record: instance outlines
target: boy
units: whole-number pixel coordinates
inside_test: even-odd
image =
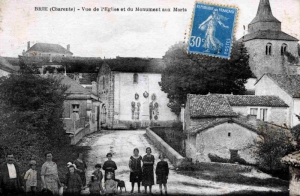
[[[110,171],[107,175],[107,179],[105,183],[105,192],[107,196],[114,196],[112,195],[117,194],[117,184],[112,178],[113,175]]]
[[[26,183],[26,191],[27,195],[35,195],[36,191],[37,183],[37,175],[36,166],[36,162],[35,160],[31,160],[29,164],[30,165],[30,169],[25,173],[24,179]]]

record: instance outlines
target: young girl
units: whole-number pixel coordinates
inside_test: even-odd
[[[117,170],[117,166],[115,162],[112,159],[112,155],[111,153],[107,153],[107,155],[106,156],[108,160],[104,162],[103,169],[104,171],[105,169],[105,180],[106,182],[108,173],[112,173],[112,174],[111,178],[114,179],[115,179],[115,170]]]
[[[83,187],[81,178],[80,177],[75,171],[75,169],[74,165],[71,165],[67,168],[69,169],[69,173],[66,176],[66,194],[69,195],[80,195],[80,192]]]
[[[112,196],[117,193],[117,183],[112,179],[113,175],[113,174],[109,172],[107,175],[107,180],[105,182],[105,192],[107,196]]]
[[[165,191],[166,196],[167,194],[167,185],[166,187],[169,171],[168,164],[165,160],[164,162],[164,155],[162,154],[159,156],[160,160],[157,164],[156,168],[157,184],[159,184],[159,186],[161,194],[162,196],[162,186],[163,184]]]
[[[36,162],[37,161],[34,160],[30,161],[29,166],[30,164],[30,168],[26,173],[24,177],[24,179],[26,182],[26,193],[28,193],[28,195],[35,195],[37,186],[37,175],[36,166]]]
[[[96,170],[91,174],[97,178],[94,178],[98,183],[100,185],[100,189],[103,194],[104,192],[104,188],[103,190],[102,183],[103,175],[100,169],[101,169],[101,164],[96,164],[95,167]]]
[[[95,196],[96,196],[100,195],[100,191],[104,192],[102,187],[99,181],[98,180],[97,176],[93,175],[92,174],[91,179],[87,186],[89,187],[90,195]]]

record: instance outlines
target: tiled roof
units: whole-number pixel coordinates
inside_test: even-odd
[[[127,57],[129,58],[123,57],[118,57],[115,59],[104,59],[105,63],[109,65],[109,66],[112,71],[127,72],[147,73],[162,73],[163,70],[166,66],[163,61],[162,59],[156,58],[135,58]]]
[[[267,76],[273,80],[277,85],[291,96],[295,98],[300,98],[300,75],[292,75],[274,74],[264,74],[257,82],[257,83],[260,81],[262,77],[266,77]]]
[[[19,70],[18,67],[11,65],[5,58],[1,57],[0,58],[0,69],[1,69],[10,73],[11,73],[15,72]]]
[[[67,76],[60,75],[59,77],[62,77],[61,83],[68,86],[69,87],[66,92],[68,94],[82,94],[89,95],[90,93],[90,92],[75,81],[69,77]]]
[[[60,45],[58,44],[41,43],[37,43],[35,44],[25,52],[28,53],[38,51],[38,52],[47,53],[55,53],[64,54],[68,54],[72,55],[73,53],[69,51]]]
[[[79,77],[79,81],[81,85],[82,84],[91,85],[93,81],[96,81],[97,79],[97,75],[99,74],[95,73],[67,73],[67,76],[71,77],[70,78],[74,80],[77,77]]]
[[[189,102],[189,106],[190,114],[192,118],[211,117],[233,117],[238,115],[234,112],[229,104],[228,100],[222,95],[216,95],[212,94],[206,95],[200,95],[188,94],[187,97],[187,102]]]
[[[248,95],[224,95],[228,100],[230,105],[233,106],[259,106],[278,107],[288,107],[288,105],[282,100],[277,96],[266,96]]]
[[[205,123],[199,125],[195,127],[193,127],[187,130],[186,133],[193,135],[194,135],[200,132],[216,126],[221,124],[228,123],[235,123],[250,130],[255,132],[259,134],[259,132],[256,128],[256,127],[240,119],[236,118],[219,118],[213,121],[208,121]]]
[[[239,41],[246,41],[254,39],[259,39],[276,40],[280,40],[295,41],[299,41],[298,39],[285,33],[281,31],[263,30],[265,31],[257,31],[253,33],[247,34],[239,39]]]

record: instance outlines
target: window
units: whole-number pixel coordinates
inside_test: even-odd
[[[79,104],[72,104],[72,113],[79,113]]]
[[[254,115],[257,116],[257,113],[258,109],[256,108],[250,108],[250,115]]]
[[[272,44],[270,43],[269,42],[266,46],[266,55],[271,55],[272,53]]]
[[[49,62],[52,62],[52,56],[53,55],[49,54]]]
[[[138,74],[136,72],[133,76],[133,83],[138,83]]]
[[[103,77],[103,90],[105,87],[105,77]]]
[[[260,109],[260,120],[265,121],[267,121],[267,109]]]
[[[228,137],[231,137],[231,132],[228,132]]]
[[[285,44],[282,44],[281,49],[281,55],[283,56],[287,49],[287,44],[283,43]]]

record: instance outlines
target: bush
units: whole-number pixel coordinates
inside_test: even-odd
[[[257,160],[260,168],[271,173],[274,171],[286,170],[288,167],[281,162],[282,157],[294,151],[295,147],[292,135],[289,130],[278,128],[276,127],[262,126],[259,128],[260,134],[260,138],[254,141],[257,148],[256,153]]]

